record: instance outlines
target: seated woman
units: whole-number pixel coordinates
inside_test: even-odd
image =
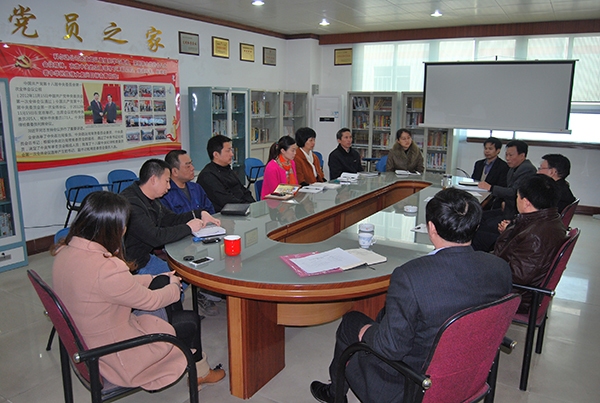
[[[386,167],[386,171],[391,172],[398,170],[406,170],[406,171],[423,173],[424,169],[424,159],[418,146],[412,141],[412,133],[407,129],[399,129],[396,134],[397,141],[393,146],[388,156]]]
[[[312,128],[304,127],[297,130],[295,134],[296,143],[300,151],[296,153],[294,160],[296,168],[297,179],[300,185],[304,186],[318,182],[325,182],[324,176],[319,159],[312,151],[315,145],[316,132]]]
[[[196,349],[195,356],[202,359],[196,363],[199,377],[198,383],[216,383],[226,375],[222,369],[210,370],[206,357],[202,350],[200,338],[200,320],[195,312],[182,310],[180,299],[181,287],[180,279],[172,272],[154,277],[150,275],[131,275],[132,265],[124,261],[122,238],[129,218],[130,203],[121,195],[106,191],[92,192],[84,199],[81,209],[66,238],[54,247],[53,280],[54,289],[70,312],[87,346],[92,348],[152,333],[164,333],[178,336],[190,349]],[[172,345],[165,343],[153,343],[102,357],[99,363],[101,375],[115,385],[127,387],[141,387],[147,390],[157,390],[175,382],[185,371],[187,364],[184,354]],[[132,309],[157,312],[132,312]],[[167,316],[169,323],[160,317]]]
[[[271,146],[269,153],[269,161],[265,167],[263,187],[261,193],[261,199],[275,190],[279,184],[289,184],[298,185],[294,160],[296,154],[297,146],[295,140],[289,136],[284,136]]]

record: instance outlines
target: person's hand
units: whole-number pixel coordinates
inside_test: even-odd
[[[166,273],[170,280],[170,284],[177,284],[180,290],[182,290],[181,279],[178,277],[176,272],[174,271],[173,271]]]
[[[367,329],[373,325],[369,324],[366,324],[368,325],[365,325],[360,329],[358,339],[359,337],[359,341],[362,341],[362,339]]]
[[[502,220],[498,225],[498,229],[499,233],[502,233],[507,227],[510,223],[512,221],[508,220]]]
[[[206,211],[202,211],[201,216],[202,220],[205,224],[204,225],[208,224],[209,223],[213,223],[218,226],[220,226],[221,223],[220,220],[213,217]]]
[[[186,223],[191,229],[193,233],[194,232],[198,231],[203,228],[204,228],[205,224],[201,219],[195,218]]]
[[[478,183],[478,188],[483,189],[487,191],[490,191],[491,187],[492,186],[488,183],[484,181],[482,181]]]

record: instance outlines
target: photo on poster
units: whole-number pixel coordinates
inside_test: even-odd
[[[158,98],[164,98],[165,96],[165,87],[163,86],[153,86],[153,97]]]
[[[132,112],[138,112],[139,110],[138,101],[136,100],[126,100],[124,103],[124,107],[123,109],[125,113]]]
[[[152,112],[153,110],[152,105],[152,101],[148,100],[141,100],[143,101],[139,101],[139,108],[140,112]]]
[[[129,115],[125,117],[126,121],[126,127],[138,127],[139,125],[139,116],[135,115]]]
[[[154,112],[165,112],[166,110],[166,101],[162,101],[156,100],[154,102]]]
[[[138,130],[128,130],[126,133],[126,137],[128,142],[135,141],[139,141],[140,139],[140,131]]]
[[[150,85],[139,85],[139,96],[142,97],[152,97],[152,86]]]
[[[141,132],[141,137],[142,141],[149,141],[153,140],[153,130],[151,129],[142,129]]]
[[[164,140],[167,138],[166,135],[166,129],[162,128],[158,128],[160,129],[154,129],[155,139],[158,140]]]
[[[82,85],[84,116],[84,120],[85,124],[109,124],[122,123],[121,94],[121,84],[111,84],[100,82],[84,82]]]
[[[152,126],[152,122],[153,120],[152,115],[141,115],[139,119],[139,124],[141,127]]]
[[[167,122],[166,115],[154,115],[154,117],[153,122],[154,126],[165,126]]]
[[[138,95],[138,87],[137,85],[125,84],[124,87],[124,96],[127,97],[137,97]]]

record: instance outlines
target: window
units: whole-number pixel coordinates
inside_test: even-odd
[[[396,43],[374,44],[354,44],[353,77],[352,91],[423,91],[424,73],[423,63],[427,61],[528,60],[577,60],[573,85],[572,108],[569,127],[571,134],[533,133],[517,132],[516,138],[528,140],[600,143],[600,77],[600,36],[581,35],[514,37],[461,39],[420,41],[405,41]],[[490,131],[467,130],[467,137],[489,137]],[[493,131],[494,136],[501,138],[513,138],[513,132]]]

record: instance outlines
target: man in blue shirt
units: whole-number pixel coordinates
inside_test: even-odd
[[[179,214],[194,210],[201,209],[208,211],[211,215],[215,213],[214,207],[201,186],[193,181],[194,177],[194,167],[191,159],[185,150],[171,150],[165,157],[165,161],[170,167],[171,173],[170,190],[160,199],[162,204],[174,212]],[[213,316],[218,315],[219,311],[215,303],[222,299],[207,293],[199,292],[198,297],[198,301],[199,309],[204,316]]]
[[[197,209],[202,209],[208,211],[211,215],[215,213],[214,207],[201,186],[193,181],[194,177],[194,167],[191,159],[185,150],[172,150],[166,155],[165,160],[171,168],[171,186],[169,191],[160,199],[163,204],[177,214],[182,213]]]

